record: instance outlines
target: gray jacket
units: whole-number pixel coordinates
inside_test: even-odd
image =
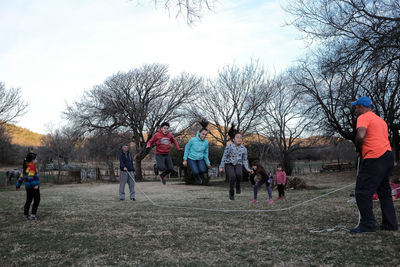
[[[223,168],[226,164],[230,164],[235,165],[240,164],[245,167],[246,170],[250,169],[249,168],[247,156],[247,149],[242,145],[237,146],[233,143],[227,145],[224,151],[219,168]]]

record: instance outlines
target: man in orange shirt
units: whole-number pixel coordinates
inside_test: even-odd
[[[358,116],[357,120],[355,144],[357,153],[361,153],[363,159],[357,179],[355,191],[355,196],[358,208],[361,216],[360,221],[358,226],[349,232],[354,233],[375,232],[377,228],[373,211],[372,196],[376,191],[379,197],[382,213],[382,221],[381,230],[398,230],[398,224],[392,199],[389,177],[394,164],[394,159],[392,154],[388,136],[388,128],[386,122],[378,116],[372,111],[373,105],[370,98],[363,96],[350,105],[355,106],[355,110]]]

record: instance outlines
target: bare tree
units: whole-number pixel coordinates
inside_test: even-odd
[[[384,0],[380,1],[370,0],[319,0],[315,1],[295,0],[290,3],[288,9],[295,17],[293,24],[311,39],[319,41],[321,52],[318,56],[318,60],[314,61],[313,72],[309,67],[303,68],[303,77],[309,77],[310,82],[316,84],[312,79],[316,77],[334,77],[333,83],[325,83],[324,89],[311,90],[306,86],[304,81],[298,80],[308,92],[311,100],[318,105],[320,110],[326,115],[327,123],[322,123],[331,130],[335,130],[346,139],[354,140],[355,118],[351,111],[346,107],[350,101],[362,95],[367,95],[371,97],[376,107],[375,111],[387,121],[389,127],[391,143],[394,148],[396,159],[399,159],[400,142],[399,137],[399,120],[400,94],[399,88],[400,78],[400,49],[398,49],[400,41],[400,2],[396,0]],[[328,101],[336,101],[335,97],[328,95],[320,97],[323,90],[331,91],[333,96],[338,96],[336,92],[328,88],[340,88],[340,94],[348,97],[346,103],[341,98],[336,105],[332,102],[327,105]],[[352,127],[345,126],[345,122]],[[347,84],[347,88],[342,86]],[[335,112],[339,110],[339,115]]]
[[[20,88],[11,88],[7,89],[4,83],[0,82],[0,125],[10,122],[14,122],[15,119],[21,116],[26,112],[28,105],[22,98]]]
[[[301,92],[294,89],[289,76],[282,75],[273,80],[273,92],[271,98],[263,106],[263,111],[262,122],[260,132],[269,138],[269,142],[277,153],[278,158],[281,164],[285,167],[285,171],[290,175],[293,168],[291,161],[290,154],[297,150],[311,146],[310,139],[306,139],[306,134],[310,134],[313,118],[309,116],[304,116],[305,113],[308,113],[308,108],[303,106],[303,101]]]
[[[99,160],[103,160],[107,166],[111,181],[116,181],[114,161],[118,158],[118,153],[120,150],[122,144],[125,144],[130,142],[131,135],[128,133],[123,133],[116,131],[108,131],[103,129],[101,130],[98,129],[90,133],[90,136],[87,137],[84,148],[89,155],[90,153],[90,158]]]
[[[269,92],[270,88],[266,79],[264,69],[260,66],[258,61],[253,61],[252,63],[241,68],[235,65],[225,66],[219,73],[217,78],[213,80],[209,80],[207,84],[202,90],[197,101],[192,105],[191,110],[193,116],[200,118],[204,117],[214,125],[210,126],[210,133],[215,139],[219,143],[226,147],[228,140],[228,129],[233,122],[245,136],[248,133],[255,131],[257,122],[261,114],[261,108],[263,104],[268,98],[270,94]]]
[[[356,117],[350,106],[350,101],[354,100],[361,91],[361,86],[356,80],[360,70],[360,66],[346,66],[349,68],[336,72],[327,72],[322,70],[318,63],[308,61],[302,63],[296,68],[291,69],[291,75],[296,85],[295,89],[301,93],[305,105],[310,108],[308,113],[304,114],[306,116],[311,116],[321,132],[326,135],[331,136],[338,134],[349,140],[353,140],[355,136],[355,127]]]
[[[156,6],[162,5],[169,13],[174,12],[176,18],[182,17],[186,20],[187,24],[192,24],[201,19],[202,13],[206,11],[210,11],[214,9],[214,5],[218,0],[153,0]]]
[[[56,182],[60,182],[61,177],[62,163],[68,164],[70,160],[74,157],[74,148],[77,143],[81,140],[81,133],[74,128],[63,127],[52,131],[48,134],[42,138],[42,142],[43,146],[41,147],[39,152],[42,162],[50,162],[55,161],[57,164],[58,173]]]
[[[170,79],[167,66],[159,64],[154,64],[150,65],[145,65],[140,68],[134,69],[126,73],[117,73],[106,80],[103,84],[96,86],[91,90],[86,92],[82,100],[69,107],[66,113],[69,119],[73,121],[78,121],[80,125],[84,125],[90,129],[101,129],[112,128],[131,131],[133,141],[135,145],[135,161],[136,173],[138,180],[142,179],[142,175],[141,162],[148,152],[145,148],[147,142],[156,131],[163,121],[179,122],[183,115],[182,108],[187,104],[191,103],[195,100],[197,92],[202,80],[192,75],[184,73],[175,78]]]

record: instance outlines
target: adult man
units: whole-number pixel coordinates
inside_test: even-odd
[[[129,187],[130,193],[130,199],[134,201],[135,201],[135,189],[134,172],[135,172],[133,164],[133,159],[129,151],[129,146],[127,145],[123,145],[122,148],[119,159],[120,161],[120,185],[119,189],[120,199],[121,201],[125,199],[125,185],[127,182]]]
[[[361,152],[363,160],[357,178],[355,193],[356,202],[361,216],[360,221],[358,226],[349,232],[354,233],[375,232],[377,228],[373,211],[372,196],[376,191],[379,197],[382,213],[382,221],[381,230],[398,230],[398,224],[391,196],[391,190],[389,182],[389,176],[393,167],[394,161],[388,137],[388,127],[384,120],[372,112],[373,104],[370,98],[363,96],[351,104],[355,109],[358,116],[357,120],[355,144],[357,153]]]

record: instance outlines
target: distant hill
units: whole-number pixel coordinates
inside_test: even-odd
[[[11,143],[14,144],[22,146],[30,146],[37,147],[41,145],[41,139],[44,135],[36,133],[24,128],[11,124],[7,124],[5,125],[7,133],[10,135],[11,139]]]

